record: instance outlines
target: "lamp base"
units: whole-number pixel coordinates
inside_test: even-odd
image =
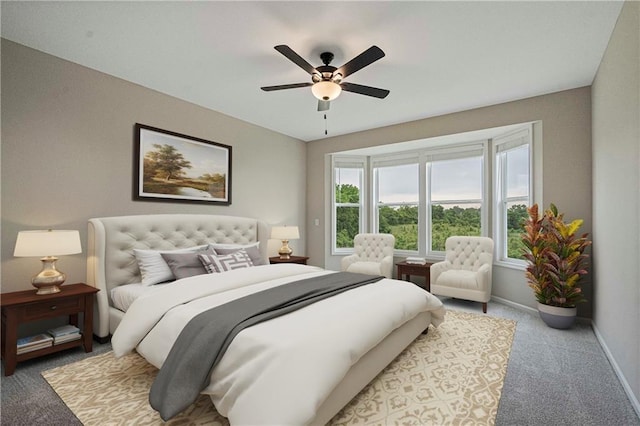
[[[287,240],[282,240],[282,247],[279,249],[278,253],[281,259],[285,260],[290,259],[291,254],[293,253],[292,249],[288,246],[289,241]]]
[[[36,294],[41,295],[58,293],[62,290],[58,287],[66,281],[66,274],[56,269],[55,262],[59,259],[53,256],[47,256],[40,259],[43,264],[43,269],[37,275],[32,278],[32,284],[37,290]]]
[[[51,285],[53,286],[48,286],[38,287],[38,289],[36,293],[36,295],[43,295],[59,293],[61,291],[59,287],[56,285]]]

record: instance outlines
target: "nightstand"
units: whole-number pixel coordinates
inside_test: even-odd
[[[412,275],[423,276],[425,279],[425,286],[424,288],[428,291],[430,291],[430,268],[433,263],[427,263],[423,265],[419,264],[411,264],[404,261],[396,263],[397,269],[397,278],[400,280],[404,279],[403,276],[406,276],[406,281],[410,281],[410,276]]]
[[[1,352],[5,367],[4,376],[9,376],[14,373],[17,363],[23,361],[75,347],[83,345],[85,352],[92,352],[93,312],[93,296],[100,290],[85,284],[80,283],[60,286],[60,293],[41,295],[36,295],[35,290],[30,290],[1,294]],[[18,326],[23,323],[62,316],[68,316],[70,324],[78,326],[78,313],[83,313],[83,327],[81,339],[63,343],[21,354],[17,354],[17,342]]]
[[[269,257],[270,264],[287,263],[294,263],[307,265],[306,264],[309,257],[301,256],[292,256],[291,255],[289,259],[282,259],[278,256],[274,257]]]

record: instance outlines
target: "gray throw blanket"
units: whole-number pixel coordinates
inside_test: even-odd
[[[221,359],[234,337],[245,328],[288,313],[318,301],[357,287],[379,281],[384,277],[344,272],[339,272],[297,281],[249,295],[197,314],[183,329],[170,351],[151,388],[149,399],[151,406],[158,411],[163,420],[167,421],[185,409],[197,399],[201,391],[208,386],[212,370]]]

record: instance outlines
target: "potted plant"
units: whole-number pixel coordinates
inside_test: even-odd
[[[583,252],[592,243],[587,238],[588,234],[576,235],[583,222],[582,218],[568,222],[564,222],[564,214],[559,214],[557,208],[553,203],[543,214],[539,214],[538,205],[534,205],[527,209],[529,218],[525,221],[522,240],[525,247],[524,256],[527,263],[526,276],[528,284],[533,290],[538,303],[538,310],[541,317],[548,326],[562,329],[571,327],[574,323],[577,311],[576,304],[585,301],[580,284],[581,277],[587,273],[587,263],[588,255]]]

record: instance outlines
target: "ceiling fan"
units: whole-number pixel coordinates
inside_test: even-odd
[[[289,47],[285,45],[276,45],[275,49],[311,75],[311,82],[261,87],[263,91],[271,91],[312,86],[312,92],[318,100],[318,111],[324,111],[329,110],[330,102],[338,97],[342,90],[383,99],[389,94],[389,90],[346,82],[343,79],[378,60],[385,56],[384,52],[377,46],[372,46],[339,68],[330,65],[335,55],[330,52],[321,53],[320,57],[324,65],[314,67]]]

